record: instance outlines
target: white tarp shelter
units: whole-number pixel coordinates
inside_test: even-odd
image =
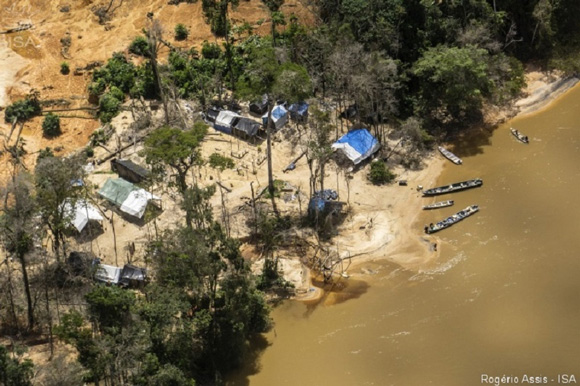
[[[119,283],[121,277],[122,269],[118,267],[113,266],[104,264],[98,264],[97,267],[94,278],[96,280],[104,283],[117,284]]]
[[[105,183],[103,187],[99,190],[98,194],[119,207],[121,211],[137,218],[142,218],[146,209],[147,205],[150,200],[160,200],[160,197],[154,195],[141,188],[138,187],[129,182],[122,179],[113,179],[109,178]]]
[[[232,133],[232,127],[234,123],[235,119],[241,117],[241,116],[231,111],[225,110],[219,111],[219,113],[215,121],[214,126],[216,130],[224,132],[230,134]]]
[[[85,228],[89,221],[103,221],[103,218],[98,210],[88,202],[84,200],[79,200],[73,205],[69,202],[65,202],[63,206],[64,213],[67,217],[71,218],[71,222],[74,227],[80,232]]]
[[[128,196],[122,204],[120,210],[126,213],[138,218],[142,218],[146,209],[147,205],[150,200],[160,200],[160,197],[154,195],[150,193],[143,189],[139,189],[130,192]]]

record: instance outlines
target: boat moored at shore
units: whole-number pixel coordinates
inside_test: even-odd
[[[438,149],[441,153],[444,156],[452,162],[456,164],[456,165],[460,165],[462,164],[462,160],[454,154],[448,150],[440,146],[439,145]]]
[[[432,223],[424,227],[425,233],[429,234],[434,233],[449,227],[454,224],[466,218],[479,211],[478,205],[472,205],[458,212],[435,224]]]
[[[475,179],[469,180],[451,184],[449,185],[432,188],[427,190],[423,191],[423,196],[432,196],[444,194],[464,190],[481,186],[483,182],[481,179],[477,178]]]
[[[436,209],[446,207],[451,206],[455,203],[454,202],[453,200],[446,200],[448,201],[443,201],[423,206],[423,209],[426,210]]]

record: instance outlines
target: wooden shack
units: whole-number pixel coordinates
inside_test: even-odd
[[[112,159],[111,162],[111,170],[115,172],[122,178],[130,182],[135,183],[139,183],[146,180],[150,177],[150,171],[136,164],[129,160]]]

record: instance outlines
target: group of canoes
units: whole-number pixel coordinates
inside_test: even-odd
[[[478,205],[471,205],[439,222],[426,225],[424,229],[426,233],[430,234],[446,228],[477,212],[479,209]],[[423,196],[427,197],[455,192],[463,190],[482,186],[483,182],[480,178],[474,179],[433,188],[423,191]],[[462,165],[462,160],[450,151],[440,146],[438,148],[442,155],[457,165]],[[446,200],[423,206],[423,209],[426,210],[443,208],[454,204],[454,200]],[[528,144],[529,140],[527,136],[521,133],[516,129],[510,128],[511,133],[522,143]]]

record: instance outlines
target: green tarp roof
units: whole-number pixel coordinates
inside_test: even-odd
[[[131,183],[122,179],[113,179],[109,178],[105,183],[98,193],[103,197],[114,204],[120,206],[123,204],[133,190],[139,189]]]

